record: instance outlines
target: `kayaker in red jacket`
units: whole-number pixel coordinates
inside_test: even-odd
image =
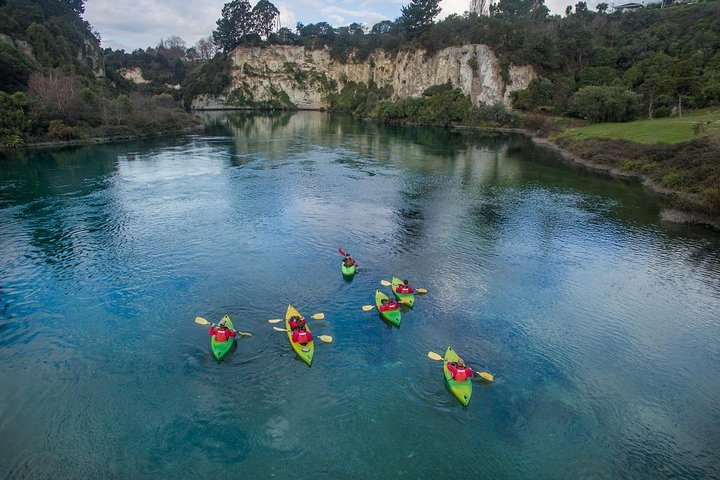
[[[237,332],[228,328],[222,320],[217,327],[213,323],[208,333],[215,336],[215,340],[219,342],[224,342],[237,335]]]
[[[452,375],[453,380],[460,382],[465,381],[473,376],[473,371],[468,367],[464,363],[463,359],[461,358],[456,362],[448,362],[447,367]]]
[[[292,341],[296,343],[300,343],[301,345],[305,345],[310,342],[313,341],[313,337],[303,324],[303,327],[299,327],[293,331],[292,336]]]
[[[414,293],[414,289],[408,285],[408,281],[409,280],[405,279],[402,284],[398,285],[396,289],[396,292],[402,294],[407,294]]]
[[[350,255],[346,254],[345,258],[343,264],[344,262],[345,267],[350,267],[353,265],[357,265],[357,263]]]
[[[289,321],[288,323],[291,329],[292,330],[296,330],[296,329],[301,327],[305,327],[307,323],[305,319],[305,318],[297,316],[292,316]]]
[[[389,301],[386,299],[382,299],[381,301],[381,305],[378,307],[380,311],[389,311],[396,310],[400,307],[399,306],[398,302],[394,301]]]

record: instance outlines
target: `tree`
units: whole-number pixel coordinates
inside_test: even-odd
[[[689,95],[699,84],[700,78],[698,74],[697,69],[691,60],[686,58],[679,61],[670,66],[668,71],[670,78],[669,80],[673,90],[678,99],[677,112],[680,117],[682,117],[683,109],[683,97]]]
[[[196,49],[201,59],[212,59],[218,51],[218,47],[213,41],[211,36],[207,36],[199,39],[195,46],[195,50]]]
[[[602,14],[607,12],[605,11],[607,11],[609,7],[608,3],[603,2],[599,3],[598,3],[596,7],[597,11]]]
[[[572,97],[570,103],[570,113],[581,118],[585,118],[594,123],[601,122],[622,122],[634,119],[640,104],[640,96],[622,87],[589,86],[579,89]]]
[[[372,26],[370,33],[373,34],[383,34],[392,33],[396,26],[395,22],[388,20],[384,20]]]
[[[416,32],[424,29],[433,24],[433,19],[440,13],[439,0],[412,0],[408,6],[403,6],[401,10],[403,15],[397,21],[410,32]]]
[[[261,37],[266,38],[275,30],[277,17],[279,16],[279,10],[269,0],[259,0],[253,9],[251,13],[254,29]]]
[[[223,5],[222,16],[217,22],[218,29],[213,32],[213,40],[216,45],[225,52],[229,52],[238,46],[242,41],[243,37],[252,32],[254,27],[251,7],[248,0],[234,0]]]

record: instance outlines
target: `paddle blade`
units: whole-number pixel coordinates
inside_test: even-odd
[[[206,325],[210,324],[210,322],[204,318],[202,317],[196,317],[195,319],[195,323],[201,325]]]
[[[279,323],[283,321],[283,319],[272,319],[268,320],[268,322],[273,324],[275,323]]]
[[[341,248],[338,248],[338,252],[342,255],[345,256],[347,255],[345,251]]]
[[[489,382],[493,382],[494,380],[494,376],[491,374],[487,372],[476,372],[478,371],[474,372],[480,377],[484,379]]]
[[[325,317],[324,313],[317,313],[313,315],[312,314],[311,318],[317,320],[321,320],[325,318]]]
[[[388,281],[383,279],[383,280],[380,281],[381,285],[386,286],[390,286],[392,285],[391,282]]]
[[[252,336],[252,333],[248,332],[246,332],[238,331],[237,334],[243,336]]]
[[[369,311],[375,308],[375,306],[373,305],[364,305],[362,308],[363,311]]]
[[[272,327],[275,331],[286,332],[287,332],[287,330],[283,328],[277,327]]]
[[[317,338],[327,343],[332,343],[333,339],[333,337],[328,335],[318,335],[314,338]]]
[[[422,288],[419,288],[415,289],[415,292],[420,294],[424,294],[428,293],[427,289]]]
[[[430,351],[429,353],[428,351],[428,358],[432,359],[433,360],[444,360],[444,357],[443,357],[438,354],[434,352]]]

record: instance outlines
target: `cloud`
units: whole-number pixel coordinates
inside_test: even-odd
[[[228,0],[93,0],[86,2],[84,17],[103,38],[103,46],[130,51],[157,45],[161,39],[176,35],[184,39],[189,47],[201,38],[210,35],[221,15],[222,7]],[[337,27],[354,22],[362,23],[369,27],[383,20],[395,20],[401,16],[401,6],[409,4],[411,0],[291,0],[274,2],[280,13],[280,25],[294,30],[297,22],[310,23],[328,22]],[[462,14],[469,9],[470,0],[442,0],[440,19],[452,14]],[[562,14],[567,4],[574,4],[576,0],[545,0],[552,13]],[[591,9],[600,0],[588,2]],[[251,0],[251,4],[255,4],[257,0]]]

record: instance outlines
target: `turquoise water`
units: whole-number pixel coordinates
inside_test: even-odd
[[[207,115],[208,130],[202,135],[102,146],[12,152],[0,157],[0,478],[469,478],[559,479],[570,478],[720,478],[720,236],[702,229],[660,223],[661,202],[636,186],[598,177],[564,164],[521,137],[422,129],[380,128],[320,113],[303,112],[276,116]],[[334,336],[333,344],[317,343],[313,367],[307,367],[266,320],[282,317],[290,302],[307,316],[323,311],[327,319],[309,323],[314,333]],[[441,364],[427,358],[428,351],[442,352],[451,345],[472,365],[495,374],[494,385],[475,384],[471,403],[464,409],[443,386]],[[428,291],[395,329],[360,307],[373,303],[375,288],[395,274]],[[251,332],[220,365],[211,359],[207,329],[194,323],[196,315],[215,321],[227,312],[238,329]],[[339,247],[349,250],[362,268],[350,282],[341,277]]]

